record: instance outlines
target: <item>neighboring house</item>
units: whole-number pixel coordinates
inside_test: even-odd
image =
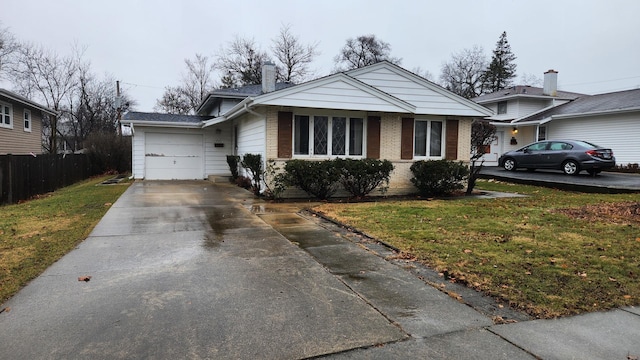
[[[496,115],[488,118],[498,127],[498,141],[494,142],[490,154],[485,155],[485,165],[497,165],[496,158],[503,152],[516,149],[535,141],[559,139],[575,139],[588,141],[606,147],[612,148],[618,164],[640,163],[640,151],[637,138],[640,133],[640,89],[622,91],[593,95],[589,95],[557,91],[557,72],[550,70],[545,75],[545,85],[543,89],[538,88],[518,86],[478,97],[472,100],[496,111]]]
[[[409,168],[415,160],[445,159],[469,162],[471,125],[473,120],[491,115],[491,111],[486,108],[452,93],[398,66],[385,61],[362,68],[335,74],[297,85],[275,83],[275,66],[266,64],[263,68],[263,83],[261,87],[253,87],[253,94],[245,88],[237,90],[220,90],[208,95],[197,113],[203,117],[189,117],[190,121],[180,122],[154,114],[127,113],[122,123],[131,124],[133,131],[133,170],[135,178],[158,179],[205,178],[211,175],[230,175],[225,159],[228,154],[244,155],[248,153],[261,154],[265,162],[272,160],[281,165],[289,159],[321,160],[338,157],[388,159],[395,165],[390,184],[390,193],[414,192]],[[178,164],[187,159],[193,160],[188,172]],[[172,157],[158,162],[158,158],[168,156]]]
[[[56,112],[10,91],[0,88],[0,155],[7,154],[38,154],[42,153],[42,120],[44,116],[48,116],[53,117],[57,116]]]
[[[515,126],[532,125],[544,130],[545,139],[580,139],[613,149],[617,164],[640,164],[640,146],[638,140],[640,133],[640,89],[635,89],[608,93],[582,96],[568,103],[518,119],[513,122]],[[540,139],[540,131],[537,138]]]
[[[556,107],[576,99],[585,94],[561,91],[557,91],[557,71],[549,70],[544,75],[544,87],[522,86],[515,86],[471,99],[492,110],[496,114],[487,119],[497,126],[496,139],[490,146],[484,157],[484,165],[491,166],[497,166],[499,156],[504,152],[520,148],[522,146],[535,141],[539,138],[544,140],[545,127],[535,123],[531,124],[523,123],[517,125],[513,123],[517,120],[535,113]]]

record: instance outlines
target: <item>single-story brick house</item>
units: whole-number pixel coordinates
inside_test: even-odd
[[[414,192],[409,168],[415,160],[442,159],[469,161],[471,125],[473,120],[491,115],[492,111],[471,101],[458,96],[431,82],[396,65],[385,61],[359,69],[338,73],[297,85],[275,83],[275,66],[266,63],[263,69],[263,84],[235,89],[223,89],[212,92],[198,109],[198,116],[180,116],[129,112],[122,121],[133,129],[133,176],[138,179],[200,179],[218,175],[229,176],[226,155],[261,154],[264,161],[273,160],[280,164],[291,159],[319,160],[339,157],[388,159],[394,164],[389,193]]]

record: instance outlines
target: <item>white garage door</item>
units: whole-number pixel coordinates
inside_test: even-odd
[[[178,134],[146,133],[145,138],[145,178],[151,180],[172,180],[203,179],[203,136],[196,134]]]

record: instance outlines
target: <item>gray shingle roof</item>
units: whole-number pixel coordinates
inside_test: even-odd
[[[518,85],[488,94],[482,95],[471,100],[477,103],[484,103],[506,97],[520,96],[524,97],[529,96],[549,96],[543,94],[543,88],[528,86]],[[581,96],[584,96],[584,94],[562,91],[557,91],[557,95],[553,98],[568,99],[575,99]]]
[[[613,111],[621,111],[635,109],[640,109],[640,89],[629,90],[595,95],[585,95],[568,103],[555,107],[541,113],[517,120],[519,121],[532,121],[545,119],[555,115],[566,115],[590,113],[599,113]]]
[[[141,112],[134,112],[130,111],[123,115],[123,120],[144,121],[168,122],[179,123],[190,123],[197,124],[203,121],[213,118],[213,116],[180,115],[176,114],[153,113]]]

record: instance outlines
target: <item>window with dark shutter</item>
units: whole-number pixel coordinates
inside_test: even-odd
[[[277,132],[278,136],[277,142],[278,146],[278,158],[292,158],[292,128],[293,112],[278,112],[278,128]]]
[[[380,159],[380,138],[381,118],[378,116],[369,116],[367,122],[367,158],[376,159]]]

